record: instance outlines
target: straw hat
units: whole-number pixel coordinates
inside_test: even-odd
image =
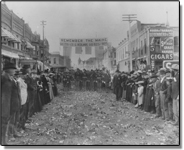
[[[179,70],[179,65],[178,64],[174,64],[170,67],[174,70]]]
[[[136,82],[136,84],[143,84],[145,82],[143,81],[140,81]]]

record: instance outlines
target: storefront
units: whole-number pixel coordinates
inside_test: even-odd
[[[173,54],[174,50],[174,45],[173,30],[171,28],[163,27],[153,27],[149,29],[150,47],[150,61],[151,69],[158,70],[158,69],[163,67],[163,61],[166,60],[173,60],[174,58]]]
[[[19,55],[15,53],[1,49],[1,53],[2,57],[0,58],[2,58],[1,62],[2,60],[2,65],[3,65],[7,62],[11,62],[16,64],[16,67],[20,66],[18,65],[19,61]]]

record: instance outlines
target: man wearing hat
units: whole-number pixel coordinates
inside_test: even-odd
[[[17,68],[15,66],[13,63],[6,63],[4,66],[3,71],[4,71],[2,75],[1,85],[2,89],[1,88],[2,96],[1,94],[2,104],[2,113],[1,111],[2,117],[1,115],[2,121],[2,143],[3,145],[7,144],[7,140],[6,133],[9,129],[9,124],[12,125],[12,131],[15,137],[16,135],[13,124],[11,124],[12,120],[14,120],[14,116],[16,112],[20,109],[20,96],[18,92],[17,84],[14,79],[13,77]]]
[[[160,76],[159,72],[156,74],[157,78],[157,79],[153,86],[154,91],[155,105],[156,110],[156,114],[155,118],[157,118],[161,116],[161,111],[160,96],[160,92],[159,94],[161,86],[160,80]]]
[[[27,104],[26,104],[28,96],[27,85],[25,82],[24,77],[25,79],[26,73],[27,72],[23,72],[19,71],[18,73],[17,71],[18,76],[17,81],[19,85],[20,90],[21,102],[20,117],[19,122],[19,126],[21,129],[25,129],[26,115],[25,117],[27,110]]]
[[[173,64],[171,68],[173,69],[174,73],[174,77],[172,83],[172,91],[171,96],[173,100],[173,109],[174,121],[175,119],[174,125],[178,125],[179,123],[179,81],[180,83],[179,78],[179,65],[177,64]]]
[[[168,108],[166,104],[166,93],[167,89],[166,76],[166,70],[165,68],[161,68],[159,71],[160,77],[160,93],[159,91],[160,95],[161,107],[162,119],[167,121],[169,120],[168,116],[169,118],[168,113]]]
[[[151,98],[150,101],[150,110],[152,114],[155,114],[156,112],[156,108],[155,101],[156,103],[155,94],[155,86],[154,86],[157,80],[158,80],[158,76],[154,73],[152,73],[149,79],[149,83],[150,91],[149,95],[151,95],[150,98]]]
[[[121,95],[122,91],[121,86],[122,80],[120,72],[121,73],[117,68],[116,73],[114,76],[113,81],[113,86],[114,94],[116,95],[116,99],[118,102],[121,98]]]
[[[131,71],[129,75],[128,74],[128,79],[126,83],[126,100],[130,102],[132,102],[132,87],[134,83],[133,79],[134,75],[133,76],[134,72],[135,71]]]
[[[34,88],[33,84],[33,80],[31,76],[31,70],[30,65],[24,65],[21,70],[24,75],[24,79],[26,84],[27,84],[28,96],[27,100],[25,105],[26,105],[25,109],[25,113],[26,121],[30,115],[30,113],[34,99],[33,98],[33,92]]]

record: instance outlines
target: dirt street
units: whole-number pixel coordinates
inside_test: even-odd
[[[159,118],[155,119],[153,114],[148,113],[134,107],[134,105],[128,102],[124,101],[119,102],[115,101],[115,95],[111,93],[102,92],[84,91],[74,91],[64,92],[60,90],[60,95],[54,99],[51,103],[45,106],[41,112],[36,114],[31,118],[31,122],[26,124],[27,129],[26,130],[23,137],[14,139],[13,139],[12,143],[20,145],[118,145],[162,145],[177,145],[179,142],[179,128],[176,126],[174,126],[167,122],[165,122]]]

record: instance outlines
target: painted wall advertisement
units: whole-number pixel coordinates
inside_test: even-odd
[[[173,55],[174,49],[174,45],[173,30],[169,28],[163,27],[154,27],[149,30],[150,40],[150,60],[152,69],[156,68],[155,67],[155,62],[157,61],[161,61],[163,62],[165,60],[173,60],[174,56]]]

